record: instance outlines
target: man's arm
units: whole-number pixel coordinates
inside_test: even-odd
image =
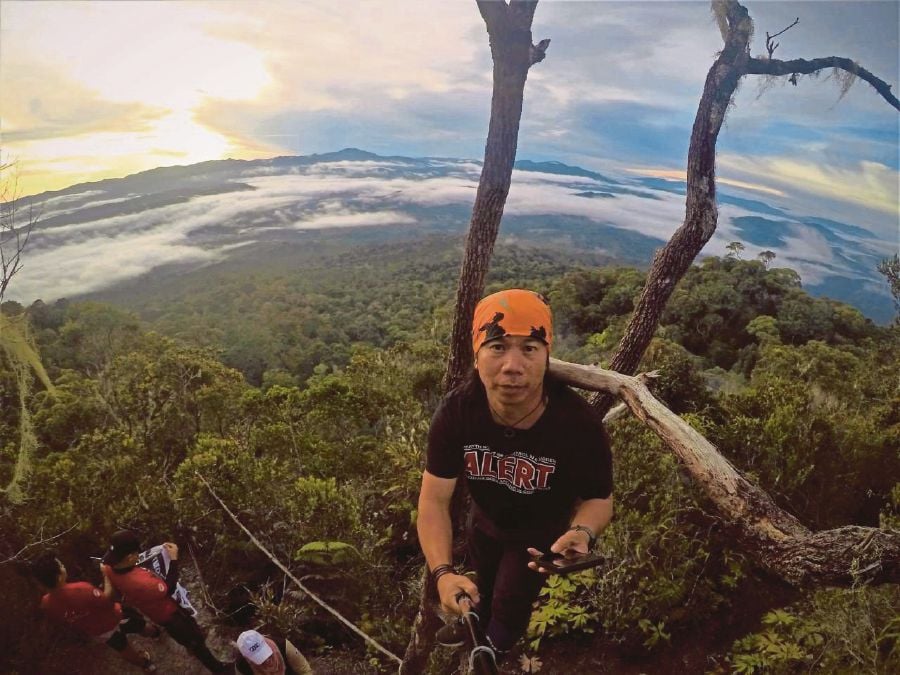
[[[112,572],[110,567],[102,563],[100,565],[103,578],[103,586],[102,593],[105,598],[109,600],[113,600],[116,598],[117,594],[116,590],[112,584],[110,578]]]
[[[178,548],[177,545],[171,542],[166,542],[162,545],[168,553],[170,560],[168,570],[166,574],[165,579],[168,594],[171,595],[175,591],[179,578]]]
[[[418,503],[417,530],[420,542],[429,570],[433,570],[440,565],[452,565],[452,541],[453,535],[450,508],[453,493],[457,479],[440,478],[425,470]],[[476,604],[479,599],[477,587],[468,577],[451,573],[442,575],[436,583],[444,610],[461,614],[461,610],[454,597],[460,592],[466,592]]]
[[[611,494],[608,498],[603,499],[597,498],[585,500],[579,504],[571,521],[572,526],[581,525],[590,529],[597,538],[609,524],[613,514],[613,499]],[[568,531],[580,536],[587,546],[588,537],[587,533],[580,531]]]
[[[590,529],[595,538],[609,525],[613,514],[613,499],[611,495],[603,499],[597,498],[585,500],[579,503],[571,520],[572,527],[578,525]],[[589,553],[590,536],[582,529],[570,529],[565,532],[551,545],[550,550],[555,553],[561,553],[567,557],[573,557]],[[528,566],[533,570],[545,572],[550,571],[539,567],[535,562],[529,562]],[[533,556],[540,555],[542,552],[530,547],[527,551]]]

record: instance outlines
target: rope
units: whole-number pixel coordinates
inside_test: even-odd
[[[216,493],[208,482],[198,471],[194,473],[203,483],[212,495],[230,517],[248,536],[254,545],[258,548],[304,592],[314,601],[383,654],[402,665],[402,659],[388,650],[368,635],[313,593],[299,580],[271,553],[265,547],[254,535],[234,514]]]

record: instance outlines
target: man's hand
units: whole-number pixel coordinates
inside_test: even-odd
[[[113,586],[110,578],[111,568],[101,561],[100,563],[100,567],[103,577],[103,595],[108,599],[113,599],[116,594],[115,588]]]
[[[456,596],[463,592],[467,594],[471,599],[473,604],[478,604],[480,598],[477,586],[467,577],[463,575],[449,574],[444,574],[437,580],[437,587],[441,602],[442,607],[446,612],[454,614],[462,614],[463,610],[456,600]]]
[[[171,542],[164,542],[162,545],[164,549],[168,552],[169,558],[172,560],[178,560],[178,546]]]
[[[588,534],[582,530],[568,530],[550,546],[550,551],[554,553],[560,553],[566,558],[573,558],[587,554],[589,551],[589,544],[590,538]],[[553,570],[542,567],[537,563],[532,561],[528,563],[528,567],[532,570],[545,574],[552,574]],[[539,557],[544,553],[534,548],[528,548],[527,551],[533,557]]]

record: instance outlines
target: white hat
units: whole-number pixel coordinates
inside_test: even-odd
[[[273,651],[260,633],[254,630],[248,630],[239,635],[236,642],[238,648],[243,657],[257,665],[261,664],[273,654]]]

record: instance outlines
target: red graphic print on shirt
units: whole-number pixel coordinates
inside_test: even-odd
[[[552,458],[534,456],[524,452],[517,451],[510,454],[494,453],[489,447],[480,445],[465,445],[464,450],[464,462],[466,475],[469,480],[479,480],[488,481],[504,485],[515,493],[532,494],[537,491],[548,490],[550,476],[556,471],[556,460]]]

